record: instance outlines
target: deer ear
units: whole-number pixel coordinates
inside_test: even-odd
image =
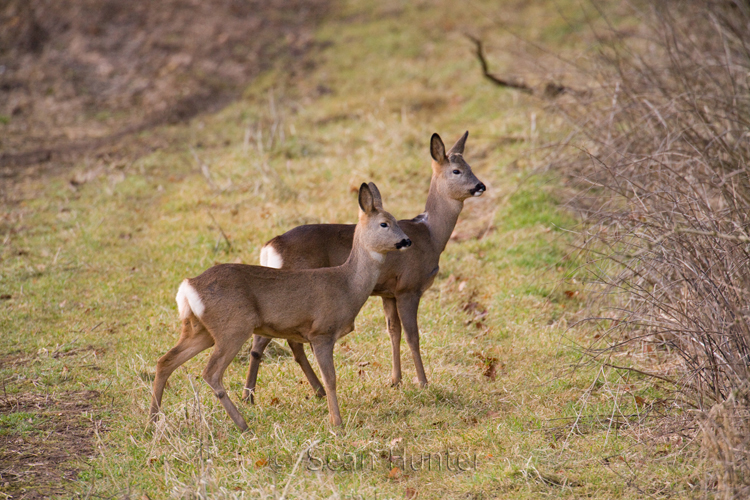
[[[373,204],[376,209],[381,210],[383,209],[382,202],[382,198],[378,188],[373,182],[369,182],[368,185],[369,188],[373,197]]]
[[[448,154],[452,153],[463,154],[466,140],[467,140],[469,132],[467,130],[462,136],[453,146],[450,150]]]
[[[370,188],[367,184],[363,183],[359,190],[358,200],[360,208],[364,213],[368,214],[372,213],[375,209],[374,204],[374,198]]]
[[[434,133],[431,138],[430,151],[432,157],[436,162],[440,163],[444,163],[446,160],[445,147],[440,137],[437,133]]]

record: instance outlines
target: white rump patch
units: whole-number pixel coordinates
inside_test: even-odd
[[[269,267],[274,268],[281,269],[283,264],[283,260],[280,254],[276,250],[273,246],[269,245],[265,245],[261,250],[260,257],[260,262],[261,266]]]
[[[176,298],[179,314],[181,320],[188,318],[191,312],[198,317],[201,317],[205,309],[205,307],[197,291],[190,285],[188,280],[186,278],[180,285]]]

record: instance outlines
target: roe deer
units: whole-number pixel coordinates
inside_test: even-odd
[[[338,425],[342,423],[336,393],[336,378],[333,360],[333,351],[336,340],[353,331],[355,318],[376,285],[387,252],[408,247],[412,244],[392,215],[383,210],[381,198],[376,186],[372,183],[361,185],[359,192],[359,218],[354,234],[351,254],[342,265],[333,268],[298,270],[283,270],[239,264],[221,264],[210,268],[197,277],[184,280],[180,286],[176,298],[183,327],[178,344],[160,358],[157,365],[150,411],[151,421],[156,419],[167,379],[175,369],[200,352],[215,344],[202,375],[236,425],[243,431],[248,429],[247,423],[228,396],[222,382],[224,371],[249,337],[253,334],[285,339],[297,343],[311,343],[324,380],[331,423]]]
[[[382,297],[392,349],[392,385],[399,385],[401,378],[400,343],[402,324],[409,345],[420,385],[424,387],[427,383],[420,352],[417,314],[421,296],[432,284],[439,269],[439,259],[453,231],[465,199],[481,195],[487,188],[476,177],[462,157],[468,133],[466,131],[447,153],[439,134],[431,136],[432,176],[424,213],[410,220],[402,220],[397,222],[414,244],[410,252],[389,254],[372,294]],[[269,241],[261,250],[261,265],[285,269],[319,268],[339,265],[346,260],[351,249],[355,226],[342,224],[315,224],[297,227]],[[250,364],[243,399],[252,401],[262,354],[271,339],[255,335],[253,339]],[[306,358],[302,346],[289,341],[295,359],[301,366],[309,382],[319,397],[326,396],[323,388]]]

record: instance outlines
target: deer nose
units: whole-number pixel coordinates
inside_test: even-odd
[[[396,244],[396,248],[400,250],[405,248],[411,246],[412,243],[410,239],[406,238],[405,238]]]
[[[472,195],[473,196],[481,196],[482,193],[486,190],[486,186],[482,183],[481,182],[475,186],[476,187],[469,191]]]

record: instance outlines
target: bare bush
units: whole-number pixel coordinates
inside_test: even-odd
[[[724,498],[746,497],[750,492],[750,234],[750,2],[738,1],[658,2],[639,14],[643,22],[638,35],[627,35],[613,31],[600,38],[601,58],[595,74],[601,85],[583,98],[579,96],[561,107],[586,136],[586,145],[567,166],[582,189],[574,204],[586,217],[585,247],[592,257],[589,269],[615,305],[614,321],[621,331],[608,346],[591,352],[602,354],[622,339],[645,338],[679,354],[683,362],[682,385],[700,412],[706,453],[718,467],[714,485]]]

